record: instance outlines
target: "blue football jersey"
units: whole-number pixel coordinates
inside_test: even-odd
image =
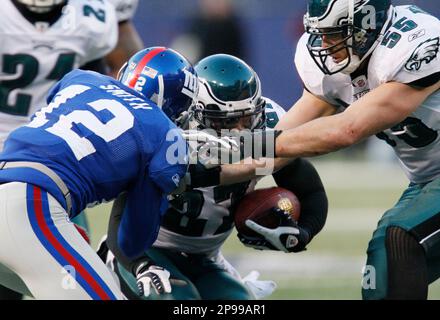
[[[6,142],[0,161],[29,161],[42,163],[57,173],[66,184],[72,196],[72,218],[87,206],[112,200],[125,190],[131,192],[132,206],[141,206],[150,210],[161,208],[161,213],[165,207],[163,195],[173,191],[186,171],[186,143],[179,134],[177,128],[157,106],[135,91],[123,85],[114,79],[94,72],[75,70],[66,75],[50,92],[47,99],[48,106],[37,112],[30,123],[12,132]],[[56,186],[49,178],[34,169],[21,169],[0,170],[0,182],[11,181],[19,181],[34,184],[44,188],[62,204],[66,201]]]

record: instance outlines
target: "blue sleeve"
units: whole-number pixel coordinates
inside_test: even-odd
[[[133,189],[129,191],[124,211],[122,217],[118,232],[118,244],[126,256],[130,258],[135,258],[141,255],[153,244],[157,237],[160,226],[162,216],[167,208],[168,204],[167,200],[164,194],[155,184],[152,180],[148,178],[140,179]]]
[[[175,190],[178,186],[180,181],[184,176],[187,170],[188,163],[187,150],[187,146],[186,142],[181,135],[179,129],[175,128],[169,131],[166,137],[156,151],[149,164],[149,175],[151,178],[164,193],[168,194]]]

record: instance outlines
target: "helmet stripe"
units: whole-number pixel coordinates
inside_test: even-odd
[[[139,76],[143,70],[146,65],[156,56],[160,53],[168,49],[164,47],[160,47],[151,51],[143,57],[141,61],[138,63],[134,72],[134,77],[130,80],[129,85],[129,87],[134,88],[138,80]]]

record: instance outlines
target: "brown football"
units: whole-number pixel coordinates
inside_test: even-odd
[[[278,207],[290,213],[292,217],[295,221],[298,221],[300,214],[300,203],[296,195],[289,190],[279,187],[268,188],[256,190],[245,195],[238,205],[234,215],[234,221],[238,232],[244,235],[251,236],[258,236],[254,231],[250,229],[245,225],[245,220],[250,219],[259,224],[268,228],[275,228],[279,226],[280,222],[280,218],[275,212],[271,211],[273,207]]]

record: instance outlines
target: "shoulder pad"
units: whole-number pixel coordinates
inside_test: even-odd
[[[79,34],[89,39],[88,44],[87,53],[84,61],[80,61],[80,65],[83,65],[89,62],[103,57],[109,53],[116,46],[118,35],[118,26],[114,7],[106,1],[95,1],[77,0],[75,1],[69,1],[67,12],[66,19],[74,19],[72,22],[74,23],[75,33]]]
[[[414,6],[403,6],[394,8],[395,10],[392,27],[386,32],[381,42],[373,53],[370,61],[369,72],[376,80],[378,85],[386,82],[393,81],[404,83],[410,83],[428,76],[434,73],[440,72],[440,60],[439,56],[440,40],[440,21],[434,17],[421,11],[417,11],[413,10]]]

